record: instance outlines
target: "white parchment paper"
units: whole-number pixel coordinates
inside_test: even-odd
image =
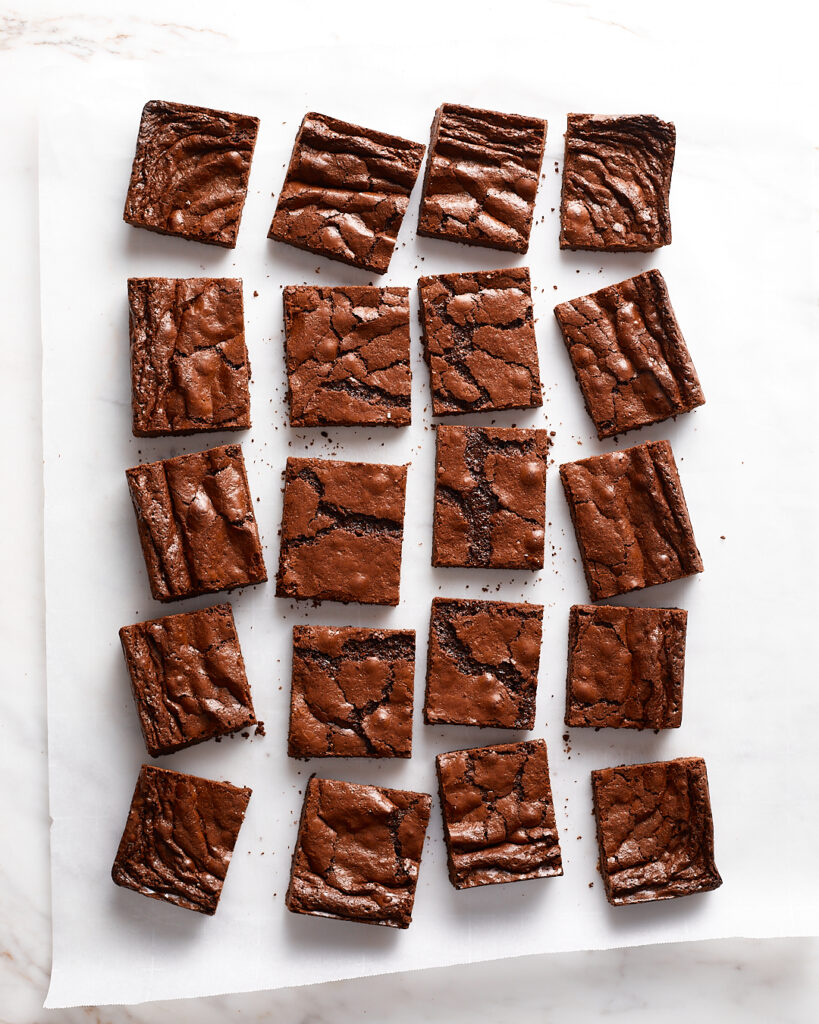
[[[649,75],[636,59],[640,44],[623,36],[615,75],[606,36],[589,35],[580,64],[559,48],[484,52],[441,40],[437,50],[391,46],[379,55],[341,47],[329,51],[281,52],[218,64],[98,64],[45,84],[40,136],[48,697],[54,947],[48,1006],[124,1002],[266,988],[530,953],[716,937],[811,934],[817,922],[817,824],[813,737],[819,709],[812,645],[816,491],[811,389],[816,379],[807,219],[810,143],[779,106],[723,107],[669,67]],[[369,283],[374,277],[265,239],[299,120],[310,109],[425,142],[434,110],[442,99],[548,117],[550,131],[528,257],[416,238],[417,188],[385,283],[413,286],[421,274],[527,264],[531,268],[545,408],[470,420],[546,427],[555,432],[547,489],[547,564],[541,574],[431,569],[430,560],[434,441],[418,327],[413,315],[413,427],[405,430],[290,430],[285,417],[281,287],[296,283]],[[161,760],[162,765],[253,787],[252,796],[217,914],[212,920],[116,888],[108,876],[144,751],[117,636],[120,625],[215,602],[219,597],[162,606],[151,600],[123,471],[138,461],[203,449],[227,439],[226,435],[136,441],[130,434],[127,276],[242,276],[251,367],[253,429],[240,435],[270,575],[277,566],[282,470],[288,453],[410,463],[401,604],[396,610],[335,605],[313,608],[275,599],[273,582],[231,596],[257,712],[267,736],[211,742]],[[552,316],[553,305],[651,267],[661,268],[707,395],[704,409],[620,440],[671,439],[705,566],[704,575],[623,599],[624,604],[679,605],[690,610],[683,726],[666,734],[573,730],[567,743],[563,724],[568,608],[588,599],[556,465],[619,446],[597,442]],[[429,606],[434,595],[542,601],[546,611],[535,731],[548,742],[565,877],[457,892],[448,883],[437,795],[425,846],[412,927],[406,932],[290,915],[283,903],[304,783],[310,773],[435,792],[433,756],[440,751],[513,739],[526,734],[424,726],[421,717]],[[413,627],[418,635],[414,753],[411,761],[292,761],[286,755],[291,627],[302,622]],[[598,873],[588,774],[593,767],[698,754],[708,762],[721,890],[664,904],[610,909]],[[228,251],[136,230],[122,223],[122,211],[141,108],[154,97],[256,114],[261,126],[238,248]],[[561,254],[557,244],[562,135],[568,111],[652,112],[677,122],[678,142],[672,192],[673,245],[653,255]]]

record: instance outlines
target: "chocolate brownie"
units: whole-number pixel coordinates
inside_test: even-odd
[[[292,426],[349,425],[383,424],[397,427],[410,424],[411,397],[409,288],[362,287],[322,288],[303,286],[284,288],[284,308],[290,421]]]
[[[419,280],[420,309],[425,359],[430,370],[434,416],[489,410],[538,407],[542,405],[541,389],[528,267],[504,270],[425,277]]]
[[[222,604],[212,607],[121,627],[119,634],[131,681],[133,695],[148,753],[155,757],[255,725],[256,721],[231,606]]]
[[[308,458],[287,458],[279,567],[277,578],[277,597],[393,605],[398,605],[407,466],[383,465]]]
[[[561,855],[550,784],[546,743],[542,739],[438,754],[436,760],[450,880],[456,889],[559,875],[563,874]]]
[[[415,647],[415,631],[322,626],[296,626],[293,630],[293,648],[290,722],[288,752],[290,757],[411,757]]]
[[[701,406],[705,401],[698,377],[673,311],[662,274],[655,269],[557,306],[554,311],[589,413],[601,439],[661,421]]]
[[[705,761],[691,756],[668,761],[601,769],[591,773],[600,857],[600,867],[609,903],[616,906],[672,898],[714,890],[723,884],[714,861],[713,826]]]
[[[242,280],[233,279],[185,279],[149,278],[128,280],[133,430],[135,436],[181,435],[207,431],[245,429],[250,427],[249,370],[244,331]]]
[[[216,913],[226,875],[251,793],[249,789],[143,764],[138,778],[125,827],[112,869],[112,880],[118,885],[183,908],[209,915]]]
[[[583,114],[568,114],[560,212],[561,226],[560,249],[605,251],[610,252],[651,251],[671,243],[671,228],[668,202],[676,142],[675,126],[650,115],[614,116]]]
[[[443,103],[436,112],[432,125],[429,152],[420,210],[417,234],[520,253],[527,252],[546,137],[547,122],[542,119]]]
[[[258,118],[193,106],[151,100],[143,109],[124,214],[126,223],[156,232],[229,248],[235,247],[247,190],[250,167],[259,125]]]
[[[704,570],[696,545],[685,499],[670,444],[664,440],[645,443],[623,450],[561,465],[560,474],[573,523],[591,597],[594,601],[682,578]]]
[[[410,924],[425,834],[430,815],[431,797],[426,794],[317,778],[313,775],[308,782],[292,863],[291,878],[286,897],[287,908],[295,913],[403,928]]]
[[[306,114],[300,127],[268,237],[320,255],[380,274],[386,272],[420,167],[425,147],[419,144],[312,112]]]
[[[538,569],[543,567],[544,546],[547,431],[539,429],[490,428],[438,425],[437,430],[437,452],[432,564],[438,566],[482,567],[514,569]]]
[[[576,605],[570,609],[566,712],[565,721],[568,726],[656,729],[675,728],[681,726],[687,611],[675,608],[635,608],[612,606]]]
[[[542,631],[543,606],[524,603],[434,598],[431,611],[424,718],[428,724],[453,724],[525,729],[534,728],[537,681]]]
[[[152,595],[157,600],[165,602],[263,582],[267,579],[260,541],[240,444],[230,444],[200,452],[136,466],[126,472]]]

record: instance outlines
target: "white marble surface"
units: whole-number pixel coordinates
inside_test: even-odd
[[[207,3],[143,2],[138,17],[112,16],[109,3],[86,3],[66,14],[64,4],[35,0],[0,16],[0,87],[4,96],[0,158],[4,187],[2,266],[5,324],[2,334],[0,422],[5,429],[0,468],[4,500],[0,508],[4,588],[0,592],[0,627],[4,653],[0,697],[0,822],[0,1022],[31,1024],[41,1021],[140,1021],[281,1020],[307,1022],[360,1020],[401,1021],[424,1015],[446,1020],[504,1021],[508,1019],[590,1021],[602,1017],[640,1022],[688,1020],[697,1013],[706,1020],[805,1021],[816,1019],[819,996],[816,940],[728,941],[544,957],[338,983],[312,988],[138,1007],[46,1012],[40,1009],[49,971],[50,952],[41,524],[41,466],[36,168],[36,98],[38,70],[50,62],[93,61],[98,53],[118,54],[125,59],[186,52],[211,58],[224,49],[258,49],[263,39],[306,41],[299,29],[299,12],[244,12]],[[778,4],[776,25],[745,18],[734,24],[732,4],[685,5],[679,17],[656,4],[585,3],[532,4],[545,48],[540,74],[547,76],[549,46],[576,44],[582,66],[582,34],[586,29],[611,35],[613,74],[621,32],[645,38],[647,76],[660,57],[653,47],[670,33],[691,43],[693,83],[697,63],[721,61],[725,87],[714,103],[747,103],[742,76],[762,76],[774,87],[800,86],[792,69],[809,65],[807,24],[789,3]],[[359,38],[363,48],[381,33],[410,31],[399,10],[390,18],[383,5],[372,24],[359,26],[333,12],[309,20],[317,43]],[[476,13],[498,5],[454,5],[428,23],[438,36],[460,40],[481,27]],[[710,36],[697,16],[707,10]],[[494,35],[502,35],[494,14],[489,16]],[[410,12],[416,26],[422,4]]]

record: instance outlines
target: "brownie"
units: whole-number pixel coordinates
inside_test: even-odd
[[[438,755],[436,760],[450,880],[456,889],[559,875],[563,874],[561,855],[550,784],[546,743],[542,739],[451,752]]]
[[[584,114],[568,114],[560,212],[560,249],[605,251],[610,252],[651,251],[671,243],[671,228],[668,202],[676,142],[675,126],[650,115],[612,116]]]
[[[616,906],[677,897],[714,890],[723,884],[714,861],[713,825],[705,761],[700,758],[690,757],[667,761],[602,769],[591,773],[600,857],[600,867],[609,903]]]
[[[705,401],[698,377],[672,308],[663,276],[658,270],[650,270],[627,280],[557,306],[554,311],[589,413],[601,439],[661,421],[701,406]]]
[[[537,681],[542,632],[543,606],[523,603],[434,598],[431,610],[424,717],[428,724],[452,724],[502,728],[530,729],[534,727]]]
[[[430,815],[431,797],[425,794],[312,777],[308,781],[292,862],[291,877],[286,897],[287,909],[296,913],[407,929],[410,924],[425,834]]]
[[[185,279],[147,278],[128,280],[132,398],[133,435],[141,437],[190,434],[196,432],[250,428],[249,368],[244,331],[242,281],[237,279]]]
[[[293,646],[290,723],[288,753],[292,757],[411,757],[415,650],[415,632],[411,630],[389,630],[349,627],[296,626],[293,630]]]
[[[546,139],[547,122],[541,119],[445,103],[438,108],[433,121],[417,231],[419,235],[521,253],[528,250],[535,201]]]
[[[432,564],[438,566],[483,567],[513,569],[540,569],[544,563],[545,494],[548,433],[541,429],[492,428],[438,425],[437,430],[437,451]]]
[[[200,452],[136,466],[126,472],[152,595],[157,600],[165,602],[267,581],[267,576],[240,444],[229,444]]]
[[[156,232],[229,248],[235,247],[247,190],[249,174],[259,125],[258,118],[200,107],[150,100],[143,109],[124,214],[126,223]]]
[[[561,465],[560,474],[573,523],[591,597],[595,601],[685,577],[703,571],[703,565],[696,545],[685,499],[670,444],[663,440],[645,443],[623,450]]]
[[[411,397],[409,288],[362,287],[322,288],[302,286],[284,288],[284,309],[290,422],[292,426],[353,425],[381,424],[399,427],[411,423]]]
[[[192,612],[174,615],[122,627],[119,634],[131,681],[133,695],[148,753],[155,757],[257,724],[231,606],[222,604]]]
[[[306,114],[300,127],[268,237],[329,258],[380,274],[386,273],[426,147],[417,143],[312,112]]]
[[[287,458],[279,566],[277,578],[277,596],[306,600],[329,600],[367,604],[398,605],[407,466],[384,465],[309,458]]]
[[[687,612],[676,608],[634,608],[615,606],[576,605],[570,609],[566,712],[565,723],[570,726],[654,729],[676,728],[681,725]]]
[[[183,908],[210,915],[216,912],[226,875],[251,793],[249,789],[144,764],[138,778],[125,827],[112,868],[112,880],[118,885]]]
[[[541,388],[528,267],[504,270],[425,277],[418,280],[425,360],[430,370],[433,415],[440,416],[480,411],[537,407],[542,405]]]

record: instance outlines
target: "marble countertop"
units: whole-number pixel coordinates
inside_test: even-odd
[[[37,197],[37,86],[39,71],[48,65],[93,60],[102,53],[132,59],[187,53],[212,59],[225,50],[259,50],[259,39],[303,44],[297,12],[247,12],[208,2],[144,0],[138,16],[110,15],[110,4],[88,0],[69,15],[57,0],[29,0],[21,9],[0,14],[0,85],[7,100],[2,109],[3,143],[0,154],[5,196],[1,270],[5,318],[0,368],[0,418],[7,440],[0,456],[0,479],[4,480],[0,548],[6,586],[0,590],[0,621],[5,654],[0,691],[0,812],[4,830],[0,867],[0,1024],[38,1024],[42,1021],[162,1022],[242,1020],[329,1021],[410,1021],[420,1014],[453,1021],[562,1020],[581,1022],[604,1018],[640,1023],[691,1020],[802,1022],[815,1019],[819,1003],[818,940],[732,940],[535,957],[335,983],[315,987],[135,1007],[42,1011],[50,964],[50,913],[43,623],[42,480]],[[538,13],[536,26],[546,40],[555,24],[579,33],[587,23],[611,34],[613,48],[623,31],[644,36],[649,46],[669,31],[686,31],[693,42],[698,39],[695,16],[680,24],[652,3],[558,2],[517,6]],[[380,13],[378,19],[353,25],[339,16],[316,17],[317,3],[311,11],[311,40],[322,45],[355,37],[365,51],[387,29],[404,30],[401,12]],[[779,50],[767,26],[737,28],[736,45],[768,45],[773,56],[798,47],[806,32],[792,31]],[[434,31],[463,38],[460,3],[435,13]],[[726,39],[735,30],[729,14],[719,18],[711,5],[712,27]],[[489,18],[495,4],[468,4],[473,30],[477,13]],[[705,40],[703,60],[719,52]],[[786,25],[790,3],[780,5]]]

